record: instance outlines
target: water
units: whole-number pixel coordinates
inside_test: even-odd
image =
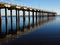
[[[25,45],[39,45],[37,44],[42,45],[60,45],[60,16],[56,16],[54,19],[47,22],[43,21],[46,22],[37,28],[35,29],[34,29],[30,32],[29,32],[26,34],[15,37],[15,39],[11,41],[7,41],[9,42],[6,44],[10,45],[14,44],[15,45],[20,44],[18,45],[22,44],[21,45],[27,44]],[[45,17],[45,19],[46,19],[46,18]],[[4,23],[3,22],[3,24],[4,24]],[[3,27],[4,27],[4,26],[3,25]]]

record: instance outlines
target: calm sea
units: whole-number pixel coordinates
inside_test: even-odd
[[[34,44],[38,45],[42,44],[40,45],[56,45],[60,44],[60,16],[55,16],[57,17],[53,17],[54,19],[47,22],[43,21],[46,22],[37,28],[36,29],[32,29],[34,30],[26,34],[19,36],[16,37],[15,40],[9,41],[8,44],[9,45],[9,44],[12,45],[12,43],[15,45],[21,44],[22,45],[24,44],[29,45],[29,44],[32,45],[36,45]],[[5,30],[5,17],[2,17],[2,32],[6,31]],[[13,29],[15,29],[16,25],[16,21],[14,16],[13,18]],[[20,26],[23,26],[23,19],[24,18],[20,17]],[[8,29],[10,29],[10,17],[8,17]],[[26,17],[26,26],[28,23],[28,17]],[[30,17],[30,24],[32,21],[32,17]],[[46,18],[45,17],[45,19],[46,19]]]

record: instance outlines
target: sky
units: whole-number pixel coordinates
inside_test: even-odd
[[[60,15],[60,0],[0,0],[0,2],[5,2],[13,4],[21,5],[31,7],[35,8],[40,9],[51,11],[57,12],[58,15]]]

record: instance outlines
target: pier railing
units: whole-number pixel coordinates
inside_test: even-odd
[[[56,14],[56,12],[47,11],[39,9],[27,7],[25,6],[20,6],[12,4],[4,3],[5,2],[0,2],[0,34],[2,35],[1,23],[2,23],[1,19],[2,13],[1,14],[1,9],[5,9],[5,17],[6,29],[5,36],[6,34],[17,33],[17,30],[21,30],[21,28],[19,27],[20,23],[20,13],[19,13],[22,9],[23,15],[23,29],[22,30],[24,30],[26,26],[25,25],[25,19],[26,21],[25,16],[25,11],[28,11],[29,24],[27,28],[30,28],[30,26],[34,27],[34,11],[36,14],[36,27],[39,22],[40,24],[40,19],[38,22],[38,17],[39,19],[44,17],[44,15],[45,13],[47,17],[51,16],[55,16]],[[15,10],[16,12],[16,28],[15,32],[13,31],[12,26],[12,10]],[[11,22],[11,28],[10,33],[8,30],[7,21],[8,19],[7,18],[8,14],[7,16],[7,10],[10,10]],[[30,25],[30,12],[32,12],[32,25]]]

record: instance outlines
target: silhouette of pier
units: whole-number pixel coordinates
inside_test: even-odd
[[[36,26],[37,27],[40,23],[40,25],[43,23],[43,20],[41,24],[40,21],[41,23],[40,18],[42,18],[43,19],[45,15],[43,14],[46,14],[47,18],[48,21],[50,16],[52,17],[56,15],[56,12],[47,11],[39,9],[29,7],[23,6],[19,6],[14,4],[10,4],[2,2],[0,2],[0,34],[1,36],[0,37],[5,37],[6,35],[13,34],[17,34],[17,30],[18,32],[20,31],[24,31],[26,28],[28,30],[32,28],[30,27],[34,28]],[[1,9],[5,9],[5,18],[6,28],[6,32],[4,34],[2,32],[1,25],[2,23],[1,18],[2,14],[1,13]],[[13,14],[12,16],[12,10],[15,10],[16,12],[16,30],[14,31],[13,32],[12,22],[12,18]],[[10,17],[11,21],[11,29],[12,30],[8,31],[7,21],[8,19],[7,18],[8,14],[7,16],[7,10],[11,11],[10,12],[11,19]],[[20,13],[18,12],[22,11],[23,13],[23,27],[21,28],[19,27],[20,23]],[[25,12],[26,10],[28,13],[29,25],[27,26],[25,26],[26,17],[24,16],[26,15]],[[30,12],[32,12],[32,24],[30,26]],[[34,13],[37,13],[35,14],[36,16],[36,24],[34,24]],[[46,20],[44,22],[48,22]],[[4,36],[2,36],[3,34]],[[39,20],[38,21],[38,19],[39,19]]]

